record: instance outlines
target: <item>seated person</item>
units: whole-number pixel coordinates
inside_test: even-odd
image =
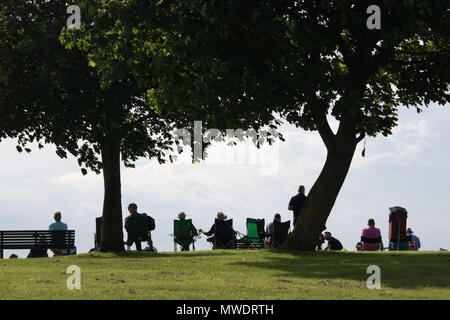
[[[273,222],[270,222],[266,227],[266,232],[265,237],[266,235],[265,247],[268,248],[268,247],[272,242],[273,239],[272,238],[274,231],[274,221],[281,222],[281,215],[278,213],[276,213],[274,217]]]
[[[366,251],[375,251],[381,248],[383,248],[381,233],[380,229],[375,227],[375,223],[374,219],[369,219],[368,222],[368,227],[362,230],[361,235],[361,248]]]
[[[191,230],[190,234],[193,239],[196,235],[197,237],[197,230],[193,224],[191,224]],[[178,215],[178,219],[181,220],[185,220],[186,218],[186,214],[184,212],[180,212]],[[187,246],[182,246],[181,252],[182,251],[189,251],[189,245],[185,245]]]
[[[54,213],[54,218],[55,222],[51,224],[50,224],[48,229],[49,231],[68,230],[68,225],[62,222],[61,223],[62,216],[60,211],[58,211]],[[54,254],[54,256],[62,256],[62,253],[64,249],[51,249]]]
[[[128,207],[128,210],[130,214],[129,216],[125,218],[125,228],[129,233],[129,227],[130,221],[134,220],[135,219],[142,219],[142,215],[143,216],[147,217],[148,220],[145,220],[146,224],[148,222],[147,228],[151,227],[150,226],[150,222],[149,221],[151,218],[144,213],[140,214],[137,210],[137,206],[135,203],[131,203]],[[129,246],[130,246],[134,243],[137,251],[142,251],[141,241],[137,239],[129,239],[124,243]],[[150,251],[152,247],[152,243],[150,234],[150,230],[148,230],[148,235],[147,235],[149,240],[147,243],[149,247],[145,249]]]
[[[214,223],[208,232],[205,232],[201,229],[199,229],[199,232],[203,233],[210,238],[207,239],[208,242],[214,242],[215,238],[214,236],[215,234],[215,223]],[[229,217],[222,212],[218,212],[217,215],[216,219],[224,221],[225,220]],[[235,236],[236,232],[234,231],[233,231]]]
[[[325,240],[329,241],[327,247],[323,250],[327,250],[329,251],[333,250],[334,251],[343,249],[343,247],[340,241],[333,237],[332,236],[330,232],[325,232],[324,235]]]
[[[409,237],[410,237],[411,241],[410,249],[412,250],[416,250],[420,249],[421,245],[420,238],[413,234],[414,233],[411,228],[407,228],[406,232],[406,236]]]

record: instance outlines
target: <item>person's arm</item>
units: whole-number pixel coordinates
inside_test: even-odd
[[[214,234],[215,232],[215,225],[213,224],[211,228],[208,232],[204,233],[206,236],[210,236]]]
[[[288,206],[288,210],[293,211],[294,207],[293,206],[293,198],[291,198],[291,199]]]
[[[128,218],[130,217],[126,217],[125,220],[124,226],[126,230],[127,232],[128,230]]]

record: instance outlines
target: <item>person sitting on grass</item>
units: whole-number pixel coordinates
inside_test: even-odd
[[[272,237],[274,233],[274,222],[281,222],[281,215],[278,213],[276,213],[274,217],[273,222],[271,222],[267,225],[266,230],[266,235],[265,248],[269,248],[269,247],[272,242]]]
[[[368,220],[368,227],[363,229],[361,233],[361,248],[366,251],[375,251],[381,248],[383,248],[381,233],[380,229],[375,227],[375,222],[372,218]]]
[[[68,230],[68,228],[67,224],[66,224],[61,221],[62,217],[61,213],[62,212],[58,211],[54,213],[54,218],[55,222],[49,225],[48,231],[63,231]],[[62,253],[64,249],[51,249],[54,254],[54,256],[62,256]]]
[[[191,224],[190,236],[193,238],[196,236],[197,236],[197,230],[193,224]],[[178,219],[180,220],[184,220],[186,219],[186,215],[185,212],[180,212],[178,215]],[[189,245],[190,247],[189,243],[188,245],[182,247],[181,251],[189,251]]]
[[[333,237],[332,238],[332,234],[329,232],[325,232],[324,235],[325,240],[329,241],[327,246],[324,250],[332,251],[341,250],[343,249],[343,247],[340,241]]]

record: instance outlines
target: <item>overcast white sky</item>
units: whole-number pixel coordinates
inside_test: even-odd
[[[125,217],[127,203],[137,202],[140,212],[145,212],[156,218],[156,229],[153,234],[154,244],[160,252],[173,250],[173,244],[168,235],[172,232],[172,221],[179,211],[185,211],[197,228],[209,229],[217,212],[223,211],[234,220],[235,228],[245,234],[245,217],[272,219],[275,212],[282,214],[283,220],[292,219],[292,213],[287,208],[290,197],[295,194],[299,184],[304,184],[308,191],[320,172],[325,158],[325,149],[318,135],[288,126],[284,128],[286,141],[251,158],[255,153],[254,147],[242,145],[238,148],[228,150],[221,145],[209,150],[210,158],[206,163],[193,165],[184,161],[174,164],[159,165],[156,161],[140,160],[135,169],[122,169],[122,200]],[[366,158],[361,157],[362,144],[358,147],[349,174],[327,223],[327,229],[349,249],[353,251],[368,218],[373,218],[381,229],[386,245],[388,236],[388,208],[396,205],[405,207],[409,211],[408,224],[421,239],[424,250],[450,249],[449,225],[450,157],[448,128],[450,123],[450,107],[433,106],[418,115],[415,110],[400,110],[399,125],[392,136],[367,139]],[[74,158],[64,160],[57,157],[51,145],[42,150],[33,149],[31,154],[18,154],[13,140],[0,142],[0,230],[27,229],[47,229],[56,210],[62,211],[63,221],[76,231],[76,242],[79,254],[92,248],[96,217],[101,215],[103,191],[102,177],[91,173],[83,177]],[[234,155],[241,157],[245,154],[247,164],[229,164]],[[197,242],[197,249],[211,249],[204,237]],[[268,164],[258,164],[258,159],[271,159]],[[27,251],[16,251],[21,257],[26,256]]]

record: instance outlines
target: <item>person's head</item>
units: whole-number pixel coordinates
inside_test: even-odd
[[[413,232],[411,228],[407,228],[406,233],[408,234],[412,234]]]
[[[9,259],[16,259],[19,257],[15,254],[11,254],[9,257]]]
[[[58,211],[54,213],[54,219],[56,222],[60,222],[62,217],[61,213],[62,212]]]
[[[372,228],[375,227],[375,223],[374,218],[373,220],[372,218],[368,220],[368,226]]]
[[[298,192],[302,194],[305,194],[305,187],[302,185],[300,185],[298,189]]]
[[[227,219],[227,215],[226,215],[222,212],[218,212],[217,215],[217,219],[220,220],[225,220]]]
[[[276,215],[275,213],[274,220],[275,221],[281,222],[281,216],[278,212]]]
[[[178,219],[181,220],[185,220],[186,216],[187,215],[183,212],[180,212],[178,215]]]
[[[332,236],[331,232],[328,232],[328,231],[324,233],[325,240],[326,239],[328,239],[332,237]]]
[[[130,205],[129,203],[128,210],[131,215],[132,214],[137,213],[137,205],[135,203],[131,203]]]

